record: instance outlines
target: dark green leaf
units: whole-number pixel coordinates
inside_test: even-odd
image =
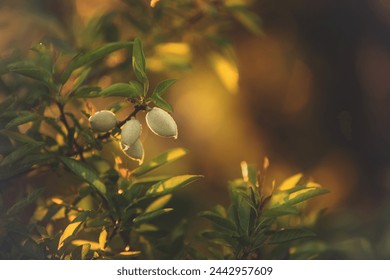
[[[22,242],[22,250],[23,254],[29,258],[36,260],[43,260],[45,259],[45,255],[43,251],[39,246],[33,239],[29,238],[28,238]]]
[[[0,163],[1,168],[3,166],[4,166],[12,164],[19,160],[23,158],[27,155],[32,151],[36,149],[43,144],[41,143],[28,143],[24,145],[15,150],[10,154],[5,157]]]
[[[84,54],[80,54],[73,58],[64,71],[61,77],[61,82],[64,83],[66,82],[73,71],[82,66],[86,66],[96,61],[105,57],[109,54],[120,49],[131,47],[130,46],[134,43],[130,42],[117,42],[113,43],[109,43],[104,46],[88,52]]]
[[[93,171],[90,167],[83,163],[77,160],[69,158],[64,157],[60,157],[61,160],[73,173],[81,178],[96,188],[100,193],[104,194],[106,193],[106,189],[105,185],[100,179],[94,170]]]
[[[159,83],[156,87],[153,92],[152,97],[153,99],[153,96],[157,95],[161,97],[176,81],[176,79],[168,79],[170,80],[165,80]]]
[[[13,108],[13,104],[15,103],[15,99],[14,95],[11,95],[3,99],[0,103],[0,115],[9,110]]]
[[[132,60],[132,64],[134,72],[138,80],[142,83],[148,82],[147,81],[146,68],[145,57],[142,45],[142,42],[137,38],[135,38],[133,47]]]
[[[22,143],[28,143],[36,145],[39,145],[39,142],[29,136],[25,134],[22,134],[18,132],[5,130],[1,130],[0,133],[6,136],[15,141]]]
[[[219,245],[230,246],[234,248],[238,245],[238,243],[236,239],[231,236],[233,235],[224,232],[216,231],[204,231],[200,233],[200,236],[209,240],[210,240],[214,241],[212,242]]]
[[[153,95],[151,98],[151,99],[155,104],[155,105],[168,112],[172,113],[173,111],[173,107],[164,99],[161,96],[157,95]]]
[[[269,244],[275,244],[292,241],[295,240],[305,238],[311,238],[317,236],[313,232],[307,229],[285,229],[283,230],[277,231],[272,233],[268,241]]]
[[[34,166],[36,166],[39,164],[46,164],[54,158],[51,154],[29,154],[31,155],[27,155],[20,161],[19,161],[15,164],[13,164],[5,166],[0,166],[0,180],[6,180],[16,175],[20,174],[29,170]]]
[[[84,260],[87,258],[87,254],[89,253],[91,246],[91,244],[89,243],[85,243],[85,244],[78,246],[72,251],[71,256],[73,260]]]
[[[57,120],[53,118],[45,117],[44,120],[47,124],[51,126],[56,132],[60,134],[66,138],[66,134],[62,129]]]
[[[24,209],[28,206],[35,202],[38,197],[42,194],[43,190],[42,188],[40,189],[36,189],[25,198],[20,200],[8,209],[6,214],[9,216],[14,215],[20,213],[20,211]]]
[[[79,98],[93,98],[100,97],[101,95],[101,88],[96,86],[82,86],[78,88],[73,95],[74,97]]]
[[[211,211],[204,211],[199,214],[199,216],[204,218],[208,219],[214,223],[218,226],[223,228],[227,230],[235,232],[236,231],[236,227],[233,222],[226,218],[224,218]]]
[[[136,98],[143,95],[143,90],[142,85],[135,81],[132,81],[128,83],[117,83],[110,86],[101,91],[101,96],[106,97],[115,96],[131,98]]]
[[[9,121],[5,127],[7,129],[27,123],[35,120],[39,118],[39,115],[36,114],[31,112],[25,111],[27,112],[22,112],[19,116],[13,119],[10,122]]]
[[[146,213],[140,215],[133,219],[133,222],[136,224],[140,224],[145,222],[156,218],[161,216],[162,215],[170,212],[173,211],[173,208],[164,208],[166,209],[161,209]]]
[[[161,182],[155,184],[150,187],[146,193],[146,197],[151,197],[164,195],[170,193],[191,183],[203,177],[204,176],[198,175],[183,175],[179,176],[176,176]]]
[[[237,212],[240,226],[244,233],[248,234],[251,220],[251,208],[245,200],[241,197],[240,197],[237,202]]]
[[[9,71],[37,80],[44,83],[48,85],[52,83],[52,77],[50,72],[45,69],[34,64],[28,61],[20,61],[22,62],[17,62],[9,65],[8,67]]]
[[[308,190],[299,194],[285,202],[284,205],[294,205],[310,199],[315,197],[321,195],[328,193],[329,191],[323,188],[315,187],[317,188],[308,188]]]
[[[161,166],[174,161],[182,157],[187,154],[188,154],[188,150],[181,148],[176,148],[169,150],[159,155],[153,159],[149,161],[144,163],[133,171],[132,174],[134,176],[140,176],[153,170]]]

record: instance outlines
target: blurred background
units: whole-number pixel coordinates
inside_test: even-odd
[[[318,199],[312,207],[328,209],[318,226],[321,239],[351,248],[349,258],[390,258],[390,209],[388,205],[390,180],[390,78],[390,0],[344,0],[292,1],[286,0],[174,1],[166,0],[154,1],[155,7],[150,7],[150,1],[112,0],[55,1],[47,0],[0,1],[0,58],[5,57],[17,50],[24,54],[39,41],[49,42],[65,51],[99,46],[103,42],[141,38],[144,42],[148,68],[152,84],[164,78],[177,78],[179,82],[166,94],[174,109],[173,115],[179,127],[178,141],[163,141],[145,130],[142,136],[146,152],[145,161],[170,147],[183,147],[191,151],[187,157],[155,173],[159,174],[183,172],[206,175],[203,180],[178,193],[173,201],[183,209],[181,215],[194,220],[193,230],[203,225],[195,214],[218,203],[226,204],[228,200],[226,188],[227,182],[241,176],[240,164],[243,160],[260,165],[266,155],[270,160],[269,185],[274,178],[278,184],[291,175],[302,172],[332,192]],[[104,62],[111,71],[94,82],[101,87],[126,80],[130,72],[118,67],[122,61],[121,53],[117,52]],[[114,97],[111,101],[95,99],[90,102],[95,111],[107,108],[118,101]],[[118,118],[125,118],[130,111],[122,110]],[[245,5],[246,10],[232,9],[238,5]],[[129,168],[136,168],[136,163],[128,161]]]

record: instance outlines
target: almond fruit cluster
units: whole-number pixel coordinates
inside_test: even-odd
[[[125,154],[132,159],[137,161],[141,164],[143,162],[144,154],[144,149],[140,138],[142,131],[142,125],[134,116],[121,127],[121,136],[120,147]],[[147,112],[145,117],[147,126],[155,134],[162,137],[171,137],[177,140],[178,134],[177,124],[169,113],[158,107],[148,108],[146,110]],[[105,133],[111,131],[119,125],[119,122],[113,112],[107,110],[103,110],[97,112],[89,118],[90,125],[93,130],[100,133]]]

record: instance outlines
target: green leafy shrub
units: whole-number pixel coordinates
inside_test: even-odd
[[[229,185],[231,204],[227,210],[220,205],[199,215],[213,222],[215,228],[200,233],[208,242],[211,255],[202,255],[199,250],[186,243],[187,221],[179,220],[174,225],[162,226],[160,221],[174,209],[167,206],[174,192],[200,179],[202,175],[149,175],[151,171],[181,158],[189,152],[182,148],[173,148],[143,163],[144,150],[139,140],[141,128],[129,143],[123,140],[129,132],[124,128],[129,121],[140,119],[140,115],[146,113],[146,123],[156,135],[177,138],[177,126],[171,115],[174,108],[163,96],[174,84],[176,79],[168,79],[151,85],[147,71],[143,45],[140,40],[122,41],[107,35],[106,28],[111,30],[117,28],[109,19],[115,15],[108,14],[88,24],[89,36],[84,36],[82,29],[77,43],[83,46],[70,51],[62,44],[38,44],[26,54],[16,52],[0,61],[1,91],[5,93],[0,106],[0,259],[121,259],[125,258],[154,259],[164,258],[173,259],[204,258],[239,259],[311,257],[317,253],[310,244],[310,252],[301,249],[289,241],[313,237],[315,233],[294,218],[305,214],[298,206],[310,198],[326,193],[324,189],[296,181],[290,188],[278,188],[266,195],[263,180],[254,166],[245,167],[243,179],[234,181]],[[191,19],[192,23],[203,17],[217,15],[221,21],[233,18],[255,34],[261,34],[258,18],[246,7],[217,4],[201,11],[195,10],[192,1],[171,1],[174,9],[186,7],[189,14],[197,12]],[[127,19],[143,34],[148,34],[153,25],[166,22],[161,7],[150,22],[128,15]],[[96,84],[98,79],[119,70],[127,72],[123,76],[129,79],[113,83],[102,88]],[[115,100],[115,104],[104,109],[111,113],[96,115],[89,102],[95,98]],[[115,68],[108,68],[102,61],[119,52],[123,61]],[[222,45],[226,43],[215,31],[208,39]],[[125,161],[128,156],[141,164],[131,170]],[[189,25],[185,16],[181,25],[169,29],[183,31]],[[131,111],[123,120],[117,120],[116,115],[120,110]],[[144,6],[135,5],[135,1],[127,1],[142,14],[146,13]],[[107,38],[99,41],[100,46],[91,47],[94,38]],[[169,36],[163,32],[152,41],[158,41]],[[184,64],[175,64],[181,70]],[[307,253],[298,257],[298,251]],[[101,34],[94,34],[97,29]]]
[[[300,181],[303,175],[299,174],[288,179],[276,189],[273,181],[272,189],[268,195],[264,177],[269,163],[266,158],[264,168],[260,171],[253,165],[248,165],[244,162],[242,163],[243,171],[243,179],[237,179],[229,184],[229,191],[231,203],[228,209],[220,205],[215,206],[212,210],[201,212],[200,216],[210,220],[214,224],[214,229],[203,231],[200,235],[211,243],[209,250],[213,257],[219,259],[256,259],[263,258],[267,259],[280,258],[300,258],[299,243],[294,244],[295,240],[311,239],[317,235],[310,228],[313,224],[306,224],[299,220],[303,209],[302,204],[315,197],[327,193],[327,190],[314,183]],[[322,252],[315,246],[321,243],[312,243],[310,254],[303,257],[314,257]],[[303,245],[309,245],[306,241]]]

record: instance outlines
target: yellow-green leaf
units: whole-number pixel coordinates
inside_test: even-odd
[[[161,182],[159,182],[151,186],[146,193],[146,197],[151,197],[164,195],[170,193],[191,183],[203,177],[204,176],[198,175],[183,175],[179,176],[176,176]]]
[[[149,161],[144,163],[133,171],[132,175],[136,176],[140,176],[153,170],[161,166],[174,161],[182,157],[187,154],[188,154],[188,150],[181,148],[176,148],[169,150],[159,155],[153,159]]]
[[[163,196],[159,198],[158,198],[154,201],[146,208],[145,213],[153,212],[154,211],[162,208],[169,202],[172,197],[172,194],[168,194]]]

